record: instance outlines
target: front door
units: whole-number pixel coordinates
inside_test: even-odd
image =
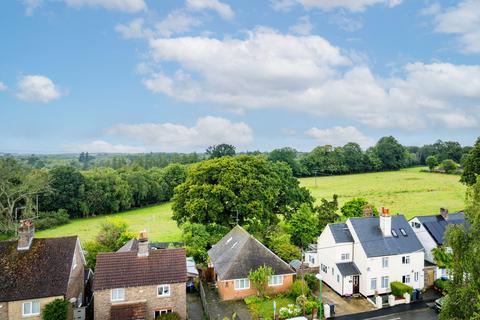
[[[359,292],[359,276],[357,275],[355,276],[353,276],[353,294],[358,294]]]

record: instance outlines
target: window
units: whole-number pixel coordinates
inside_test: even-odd
[[[401,231],[402,235],[406,237],[407,235],[406,231],[402,228],[400,228],[400,233]]]
[[[309,261],[311,264],[315,264],[315,258],[313,256],[309,256]]]
[[[283,275],[276,275],[269,277],[268,286],[278,286],[283,284]]]
[[[377,288],[377,278],[371,278],[371,290],[376,290]]]
[[[157,295],[160,297],[166,296],[170,296],[170,285],[168,284],[164,285],[159,285],[157,288]]]
[[[334,268],[332,266],[331,271],[332,269],[332,275],[334,275]]]
[[[389,278],[388,276],[383,276],[381,279],[381,283],[383,289],[384,287],[384,289],[389,287]]]
[[[394,237],[398,237],[398,235],[394,229],[392,229],[391,232]]]
[[[340,282],[340,277],[337,273],[337,282]]]
[[[234,284],[235,290],[243,290],[248,289],[250,288],[250,284],[249,279],[245,278],[243,279],[237,279]]]
[[[414,275],[414,281],[417,282],[419,281],[419,272],[415,272]]]
[[[389,258],[387,257],[382,257],[382,267],[384,268],[388,268],[389,264]]]
[[[402,276],[402,282],[405,284],[410,283],[410,275],[404,275],[406,276]]]
[[[173,310],[169,309],[166,309],[162,310],[156,310],[154,313],[154,317],[156,318],[161,316],[161,315],[173,313]]]
[[[409,264],[410,262],[410,256],[403,256],[402,259],[402,264]]]
[[[345,254],[341,254],[341,260],[349,260],[350,258],[350,254],[348,253],[343,253]]]
[[[32,316],[39,315],[40,313],[40,303],[37,301],[30,301],[28,302],[24,302],[22,305],[22,316]]]
[[[125,299],[125,292],[124,288],[117,288],[111,290],[111,300],[112,302],[117,301],[124,301]]]
[[[417,229],[419,229],[421,225],[419,224],[421,223],[415,222],[411,222],[411,226]]]
[[[328,270],[326,265],[321,264],[321,268],[322,272],[327,273],[327,269]]]

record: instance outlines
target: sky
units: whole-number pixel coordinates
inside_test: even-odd
[[[357,142],[364,148],[371,146],[382,136],[393,135],[404,145],[423,145],[440,139],[458,141],[463,145],[471,145],[480,134],[480,0],[448,1],[404,0],[109,0],[8,0],[0,2],[0,152],[27,153],[113,152],[118,153],[203,151],[210,145],[222,143],[234,144],[239,151],[254,150],[266,151],[287,146],[306,152],[318,145],[342,145],[348,142]]]

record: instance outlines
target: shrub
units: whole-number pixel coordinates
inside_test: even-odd
[[[305,304],[305,311],[307,315],[308,315],[312,314],[314,310],[318,308],[319,304],[318,301],[312,300],[307,300]]]
[[[62,209],[60,209],[56,212],[46,212],[40,213],[38,218],[35,222],[35,228],[38,230],[43,230],[62,225],[66,224],[70,222],[69,216],[66,210]]]
[[[283,307],[279,309],[279,314],[281,318],[287,318],[299,316],[302,314],[302,311],[300,307],[293,304],[289,304],[287,307]]]
[[[308,273],[304,275],[304,280],[307,284],[311,292],[312,291],[316,291],[319,287],[319,281],[316,277],[315,275]]]
[[[442,162],[440,166],[442,170],[443,169],[446,173],[452,173],[457,169],[458,165],[451,159],[447,159],[443,161]]]
[[[69,303],[67,300],[61,299],[56,299],[51,302],[45,305],[44,310],[43,308],[42,319],[45,320],[66,320],[68,315],[68,309]]]
[[[302,280],[300,279],[301,280],[296,280],[292,285],[290,289],[288,294],[291,298],[295,299],[300,296],[302,295]],[[304,295],[307,296],[310,294],[310,290],[307,284],[305,282],[304,287]]]
[[[158,320],[181,320],[181,318],[177,313],[173,312],[172,313],[164,314],[157,317],[155,318]]]
[[[404,297],[402,296],[406,293],[409,293],[410,295],[413,293],[413,289],[412,287],[400,282],[396,281],[390,283],[391,291],[394,296],[399,297]]]
[[[261,299],[257,296],[249,296],[244,299],[244,301],[247,305],[254,304],[261,302]]]
[[[262,298],[264,297],[266,288],[268,284],[269,279],[273,274],[273,269],[269,266],[264,266],[266,265],[262,266],[261,266],[255,270],[250,271],[248,275],[248,279],[249,279],[252,285],[257,291],[258,296]]]
[[[443,293],[445,293],[448,284],[448,280],[442,279],[436,279],[434,282],[434,286]]]

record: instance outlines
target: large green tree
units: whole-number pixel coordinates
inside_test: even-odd
[[[306,249],[308,245],[312,243],[319,235],[317,228],[314,227],[318,225],[318,218],[316,214],[309,205],[303,204],[287,221],[288,225],[288,229],[293,243],[302,249]]]
[[[461,181],[467,185],[471,185],[475,184],[477,180],[477,176],[480,175],[480,136],[476,142],[473,148],[469,152],[463,161],[463,172],[461,177]]]
[[[228,144],[222,143],[224,144],[215,145],[208,147],[206,151],[207,156],[211,159],[214,158],[218,158],[226,156],[234,156],[236,152],[236,150],[235,146]]]
[[[382,137],[373,148],[374,152],[378,157],[381,161],[383,170],[397,170],[405,166],[407,157],[407,152],[404,146],[403,146],[392,136],[388,136],[386,137]]]
[[[299,176],[303,173],[301,171],[301,167],[297,159],[297,152],[298,151],[293,148],[288,147],[284,147],[284,148],[275,149],[271,151],[268,155],[269,160],[274,162],[278,161],[282,161],[288,164],[290,167],[292,171],[295,176]]]

